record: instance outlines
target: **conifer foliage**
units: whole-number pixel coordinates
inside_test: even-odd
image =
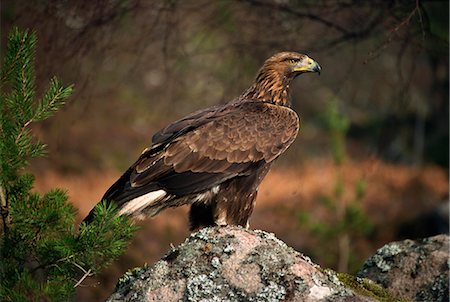
[[[60,189],[51,190],[42,196],[32,191],[34,176],[24,171],[30,158],[45,155],[45,145],[34,137],[30,128],[33,123],[47,119],[64,105],[66,99],[71,95],[72,86],[63,86],[55,77],[51,80],[45,93],[38,99],[35,94],[36,89],[34,63],[37,39],[35,33],[14,28],[9,35],[7,48],[1,68],[0,121],[0,255],[0,301],[66,301],[74,295],[75,289],[85,278],[98,272],[121,254],[136,228],[124,217],[118,217],[115,209],[100,203],[96,208],[96,217],[91,224],[81,224],[78,230],[74,227],[76,211],[68,201],[66,193]]]

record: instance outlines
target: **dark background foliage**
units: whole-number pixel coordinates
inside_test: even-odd
[[[230,100],[248,86],[261,62],[276,51],[295,50],[308,53],[324,67],[321,79],[305,77],[298,81],[294,90],[295,107],[313,128],[321,124],[317,118],[329,99],[338,99],[341,109],[351,120],[350,137],[361,143],[359,155],[375,154],[392,161],[419,164],[426,161],[448,166],[448,2],[442,1],[224,1],[48,1],[4,1],[2,8],[2,40],[12,24],[35,29],[41,42],[38,51],[38,79],[47,79],[55,74],[76,86],[76,95],[64,114],[42,126],[42,133],[57,141],[50,147],[55,151],[51,161],[60,167],[75,169],[86,163],[100,167],[114,163],[122,167],[128,164],[127,156],[134,157],[130,147],[137,151],[147,144],[150,133],[165,123],[198,108]],[[305,138],[296,142],[305,151],[317,146]]]
[[[344,0],[312,1],[266,0],[110,1],[41,1],[5,0],[1,6],[2,48],[12,25],[35,30],[39,40],[37,52],[37,85],[56,75],[65,83],[75,83],[75,91],[71,101],[55,117],[36,126],[34,130],[49,146],[49,157],[33,162],[33,170],[46,176],[42,189],[53,184],[87,182],[68,190],[74,202],[84,214],[107,187],[149,144],[152,133],[169,122],[197,109],[231,100],[249,86],[263,60],[277,51],[292,50],[306,53],[319,62],[324,70],[320,77],[308,75],[296,79],[293,90],[294,108],[303,120],[301,133],[288,152],[281,157],[275,171],[262,189],[252,225],[274,232],[296,249],[317,256],[314,260],[335,266],[318,247],[335,244],[329,237],[305,233],[305,227],[299,227],[299,211],[311,213],[310,220],[333,222],[321,201],[337,194],[305,193],[309,187],[332,188],[341,182],[345,192],[353,192],[358,179],[363,176],[367,190],[361,206],[374,225],[374,230],[355,243],[356,264],[386,240],[432,234],[420,226],[431,225],[425,220],[436,206],[448,199],[448,133],[449,129],[448,84],[448,1],[381,0],[369,1]],[[127,256],[100,281],[111,287],[118,275],[131,265],[138,265],[160,258],[170,242],[178,243],[185,235],[183,215],[172,211],[163,221],[171,221],[169,226],[157,219],[149,223],[142,240],[134,242]],[[333,157],[326,114],[330,101],[335,101],[338,110],[348,121],[345,141],[346,163],[338,167],[326,160]],[[295,179],[294,190],[300,194],[291,196],[289,182]],[[80,297],[104,297],[106,293],[93,295],[80,292]],[[273,204],[264,200],[275,199]]]

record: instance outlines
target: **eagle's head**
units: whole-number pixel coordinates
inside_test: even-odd
[[[306,55],[295,52],[281,52],[272,56],[268,59],[265,62],[262,69],[265,70],[277,73],[286,77],[291,78],[296,76],[302,73],[311,72],[318,72],[320,75],[321,67],[317,62],[310,58]]]
[[[294,52],[280,52],[267,59],[258,73],[253,84],[239,99],[258,100],[277,104],[285,106],[290,106],[291,103],[290,98],[289,87],[292,80],[297,76],[303,73],[312,72],[320,73],[321,69],[320,65],[315,61],[306,55]]]

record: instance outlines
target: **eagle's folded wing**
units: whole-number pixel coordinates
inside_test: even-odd
[[[294,140],[298,131],[298,118],[295,112],[288,108],[265,103],[248,101],[240,103],[231,103],[225,106],[193,114],[168,126],[154,136],[152,148],[145,151],[137,161],[105,195],[105,199],[111,200],[120,205],[137,196],[156,190],[163,190],[168,194],[180,196],[192,194],[207,190],[231,178],[241,175],[246,175],[263,163],[270,162],[282,153]]]

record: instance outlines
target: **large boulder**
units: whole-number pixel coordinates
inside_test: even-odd
[[[252,231],[239,227],[214,227],[204,229],[192,235],[180,246],[171,250],[164,258],[152,266],[135,269],[127,273],[119,282],[115,292],[108,300],[109,302],[128,301],[212,301],[352,301],[398,301],[394,297],[370,281],[336,273],[332,271],[322,269],[307,257],[297,252],[271,234],[261,231]]]
[[[414,241],[412,240],[405,240],[388,244],[379,249],[376,253],[367,260],[358,274],[358,276],[368,278],[388,289],[395,294],[409,299],[415,301],[449,301],[449,242],[450,240],[448,235],[439,235],[434,237]]]

